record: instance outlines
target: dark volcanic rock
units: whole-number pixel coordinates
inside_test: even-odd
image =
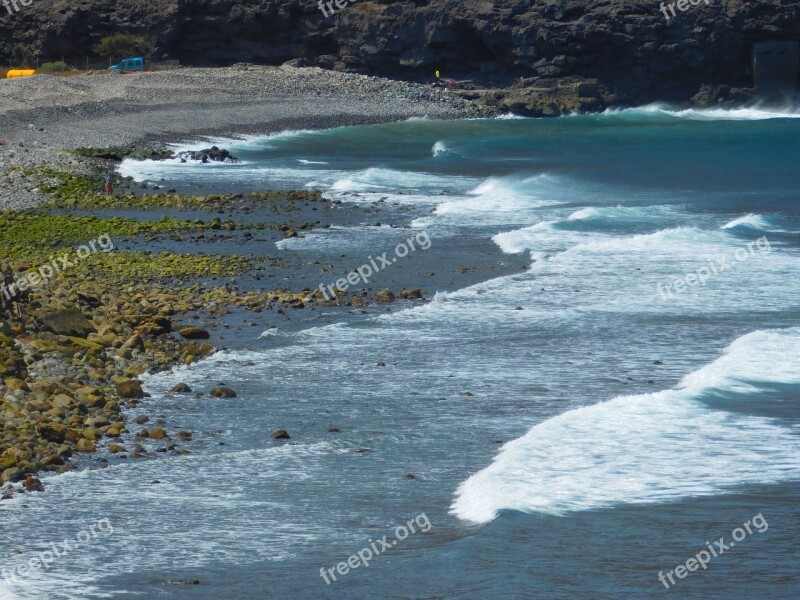
[[[209,148],[197,151],[187,151],[179,153],[178,157],[185,160],[192,160],[206,162],[212,161],[217,162],[226,162],[230,163],[235,162],[239,162],[239,159],[231,155],[229,151],[225,149],[221,149],[216,146]]]

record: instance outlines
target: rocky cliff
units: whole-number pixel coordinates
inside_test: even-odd
[[[465,81],[459,86],[483,101],[513,107],[522,112],[545,113],[579,107],[596,108],[610,102],[637,104],[659,100],[686,102],[706,86],[696,100],[707,104],[749,97],[740,89],[753,87],[753,51],[757,42],[800,41],[800,3],[796,0],[695,0],[697,5],[681,0],[672,11],[655,0],[357,0],[339,9],[334,2],[323,12],[314,0],[85,0],[78,2],[34,0],[32,4],[8,15],[0,3],[0,56],[7,62],[13,46],[21,42],[47,59],[82,61],[99,38],[117,31],[152,34],[157,39],[157,57],[178,58],[184,65],[217,65],[245,62],[276,64],[299,58],[309,64],[338,69],[414,79],[431,78],[438,68],[444,77]]]

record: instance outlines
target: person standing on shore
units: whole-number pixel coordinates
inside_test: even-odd
[[[105,191],[107,196],[109,196],[113,194],[113,178],[111,174],[110,173],[106,175],[105,182]]]

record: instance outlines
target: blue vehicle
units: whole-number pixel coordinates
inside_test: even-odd
[[[133,57],[131,58],[125,58],[119,63],[110,67],[110,71],[122,73],[144,72],[145,70],[144,57]]]

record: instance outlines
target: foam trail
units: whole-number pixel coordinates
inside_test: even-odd
[[[685,377],[679,388],[651,394],[619,397],[610,401],[570,411],[535,426],[526,435],[505,445],[490,466],[471,477],[458,488],[452,512],[462,519],[483,524],[495,518],[500,510],[561,514],[626,503],[656,503],[676,501],[686,497],[719,494],[743,485],[766,484],[800,478],[800,447],[795,433],[769,419],[712,410],[698,400],[699,393],[713,389],[727,394],[744,390],[757,391],[761,385],[780,383],[800,386],[800,327],[788,330],[755,332],[736,340],[719,360]]]
[[[730,109],[714,108],[702,109],[694,108],[679,110],[663,104],[652,104],[640,107],[624,109],[607,109],[602,115],[662,115],[693,120],[737,120],[741,121],[779,119],[793,119],[800,118],[800,113],[796,107],[786,107],[782,109],[775,108],[755,107]]]

